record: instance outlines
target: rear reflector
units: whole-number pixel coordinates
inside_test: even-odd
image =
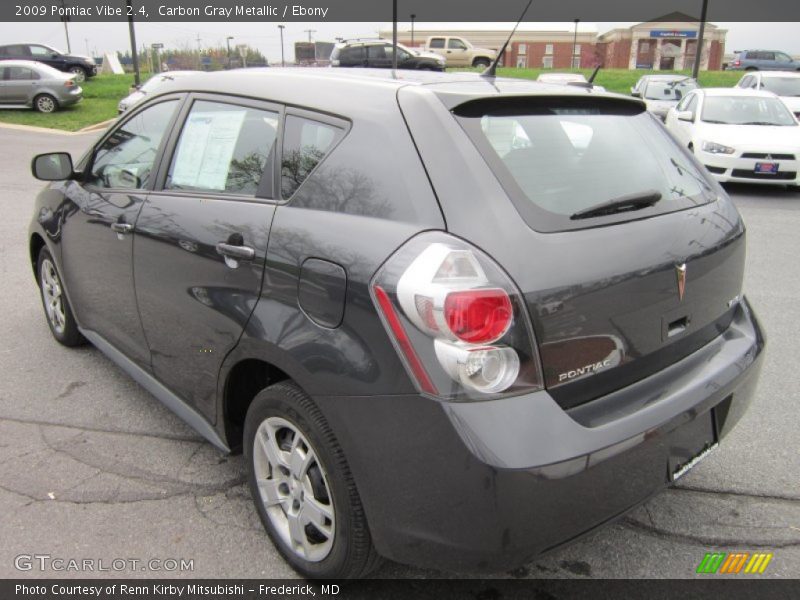
[[[438,391],[431,380],[413,347],[387,293],[382,287],[375,285],[374,292],[380,308],[409,367],[419,385],[421,390],[434,396],[438,395]]]

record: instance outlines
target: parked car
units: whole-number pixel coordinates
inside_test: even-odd
[[[33,175],[52,182],[36,199],[29,234],[30,260],[42,297],[46,321],[56,341],[70,347],[90,341],[221,450],[243,451],[256,510],[279,552],[305,577],[365,576],[384,557],[406,563],[464,571],[508,569],[617,517],[682,476],[728,434],[749,406],[762,361],[764,338],[742,289],[746,231],[734,204],[701,166],[635,99],[579,88],[464,74],[445,74],[308,68],[206,73],[173,80],[124,114],[75,166],[67,153],[44,154],[33,159]]]
[[[425,50],[443,57],[446,62],[446,67],[474,67],[487,68],[495,59],[498,53],[494,50],[474,47],[466,38],[455,36],[433,36],[426,39]]]
[[[136,103],[142,100],[149,95],[153,94],[164,83],[186,75],[199,73],[199,71],[169,71],[157,74],[152,76],[143,84],[138,87],[133,89],[130,94],[121,100],[118,105],[118,114],[121,114],[127,110]]]
[[[29,61],[0,61],[0,109],[17,108],[32,108],[40,112],[49,113],[78,102],[82,99],[82,89],[75,81],[75,77],[37,62]]]
[[[669,109],[674,106],[690,91],[699,87],[694,79],[681,75],[647,75],[640,78],[631,90],[631,96],[643,98],[649,111],[664,121]]]
[[[0,60],[25,60],[39,62],[63,72],[68,72],[75,76],[75,80],[79,83],[83,83],[86,78],[93,77],[97,72],[97,66],[91,57],[80,55],[65,54],[54,48],[42,44],[30,43],[18,43],[0,46]]]
[[[350,40],[336,45],[330,57],[332,67],[392,68],[393,48],[391,41],[378,39],[376,40]],[[414,50],[397,43],[397,68],[402,69],[440,71],[444,70],[444,60],[437,55]]]
[[[765,72],[748,73],[738,82],[737,87],[744,89],[766,90],[775,94],[780,98],[795,115],[800,120],[800,73],[796,72],[773,71]]]
[[[667,114],[666,126],[679,141],[690,149],[717,181],[777,184],[796,186],[800,183],[800,124],[781,100],[770,92],[736,88],[695,89]]]
[[[589,82],[583,74],[579,73],[549,72],[545,73],[540,73],[537,77],[536,82],[545,83],[560,85],[573,85],[590,86]],[[595,91],[605,91],[604,87],[593,84],[591,86]]]
[[[769,70],[800,70],[800,61],[794,60],[791,56],[784,52],[769,50],[746,50],[736,52],[736,58],[726,66],[726,70],[746,70],[750,71]]]

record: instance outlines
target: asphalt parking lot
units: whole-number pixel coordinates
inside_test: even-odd
[[[243,459],[221,455],[94,348],[68,349],[51,340],[28,259],[27,231],[34,197],[41,185],[29,173],[30,158],[41,151],[68,150],[76,157],[98,134],[68,135],[33,132],[3,127],[0,131],[0,148],[4,148],[0,171],[0,374],[0,540],[0,577],[86,577],[94,573],[16,570],[15,556],[36,554],[81,559],[193,560],[192,572],[126,570],[98,573],[94,576],[295,577],[263,533],[245,485]],[[521,568],[498,576],[541,578],[691,577],[706,552],[758,551],[775,553],[763,577],[800,577],[800,316],[800,193],[780,189],[739,186],[728,189],[748,224],[748,256],[745,290],[768,335],[767,357],[754,406],[720,448],[680,481],[623,519]],[[470,576],[421,570],[388,563],[375,576],[409,578]]]

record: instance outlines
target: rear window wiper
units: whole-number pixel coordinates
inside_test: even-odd
[[[607,215],[642,209],[653,205],[659,201],[662,197],[661,193],[655,190],[647,190],[645,191],[621,196],[577,212],[571,215],[570,219],[574,220]]]

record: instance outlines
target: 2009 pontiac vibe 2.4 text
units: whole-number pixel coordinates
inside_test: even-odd
[[[50,183],[38,196],[29,235],[30,258],[52,335],[67,347],[90,341],[221,450],[244,450],[254,502],[269,536],[292,567],[310,577],[358,577],[371,572],[381,558],[462,571],[510,568],[616,517],[668,485],[717,445],[739,420],[753,396],[765,341],[742,289],[746,230],[733,204],[688,151],[678,146],[640,101],[581,87],[562,87],[480,76],[362,70],[265,69],[189,75],[168,83],[124,115],[75,166],[67,153],[36,156],[32,172]]]

